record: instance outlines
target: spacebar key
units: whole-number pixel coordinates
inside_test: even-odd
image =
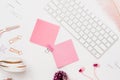
[[[80,37],[68,24],[63,21],[61,23],[72,35],[77,39],[81,38]]]

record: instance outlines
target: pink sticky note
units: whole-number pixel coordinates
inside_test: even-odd
[[[78,61],[78,58],[75,50],[73,45],[72,40],[67,40],[69,41],[66,41],[57,45],[54,46],[53,54],[57,67],[60,68],[69,64],[74,63],[72,62]]]
[[[35,27],[32,34],[30,41],[34,43],[39,44],[39,45],[47,47],[48,45],[52,45],[50,46],[54,45],[57,35],[59,31],[59,26],[52,24],[42,20],[38,19],[35,25]]]

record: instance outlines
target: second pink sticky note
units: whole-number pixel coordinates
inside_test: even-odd
[[[70,64],[76,61],[78,61],[78,59],[74,46],[72,42],[72,40],[68,40],[64,42],[54,46],[54,49],[53,54],[57,67],[60,68],[67,65],[68,64]]]

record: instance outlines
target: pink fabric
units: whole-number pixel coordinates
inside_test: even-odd
[[[98,0],[103,8],[109,15],[116,23],[117,27],[118,25],[119,32],[120,30],[120,14],[118,5],[120,5],[120,3],[116,4],[117,3],[114,3],[118,0]],[[115,1],[115,2],[114,2],[114,1]]]

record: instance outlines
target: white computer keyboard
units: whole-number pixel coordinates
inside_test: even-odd
[[[81,4],[80,0],[51,0],[48,4],[45,9],[46,9],[46,11],[56,19],[61,25],[62,26],[66,28],[77,40],[79,42],[91,53],[94,57],[99,58],[115,43],[118,39],[117,35],[109,28],[95,16],[86,9],[82,3]]]

